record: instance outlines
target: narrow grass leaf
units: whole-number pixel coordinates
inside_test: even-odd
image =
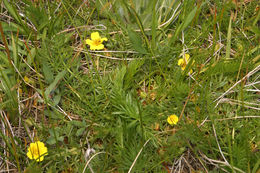
[[[19,25],[16,24],[12,22],[8,23],[2,22],[3,31],[6,32],[6,31],[15,32],[19,31],[19,33],[24,34],[25,34],[25,30]]]
[[[230,18],[228,30],[227,37],[226,53],[226,57],[224,58],[229,59],[230,57],[231,43],[231,39],[232,25],[231,27],[232,23],[232,16],[234,15],[231,15]]]
[[[157,26],[156,17],[156,12],[155,7],[156,9],[156,0],[153,0],[153,5],[152,16],[152,20],[151,24],[152,28],[152,42],[151,46],[153,50],[154,49],[156,48],[155,44],[156,46],[156,39],[155,41],[156,35],[156,30]]]
[[[20,17],[17,12],[16,9],[11,5],[13,4],[10,4],[7,0],[3,0],[5,6],[9,12],[14,18],[15,20],[20,22],[21,21]]]
[[[195,16],[197,9],[197,5],[189,14],[185,19],[185,20],[181,25],[180,24],[176,30],[174,37],[171,39],[170,44],[174,42],[175,42],[175,41],[177,38],[180,32],[184,30],[192,21]]]

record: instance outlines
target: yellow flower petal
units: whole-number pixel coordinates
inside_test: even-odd
[[[167,122],[171,125],[173,125],[177,124],[177,123],[179,120],[178,115],[177,117],[174,113],[173,115],[171,115],[167,118]]]
[[[49,154],[47,152],[47,147],[45,147],[44,143],[43,143],[39,141],[34,142],[36,143],[31,143],[29,148],[28,149],[27,155],[29,159],[34,159],[38,162],[42,161],[44,160],[44,156]]]
[[[109,40],[105,37],[101,39],[101,44],[104,40],[105,41]]]
[[[178,61],[178,65],[181,66],[182,66],[183,63],[184,65],[184,60],[183,59],[179,59]]]
[[[104,45],[102,43],[103,41],[107,41],[109,39],[105,38],[107,37],[101,38],[98,32],[94,32],[92,33],[91,34],[91,39],[92,40],[88,39],[84,42],[87,42],[85,43],[89,45],[91,50],[99,50],[104,49]]]
[[[94,47],[96,48],[94,49],[99,50],[104,49],[104,45],[102,44],[100,44]]]
[[[104,45],[102,44],[96,45],[92,44],[94,45],[90,45],[90,49],[93,50],[99,50],[104,49]]]
[[[189,62],[190,56],[189,54],[184,54],[184,57],[178,60],[178,64],[181,68],[183,71],[184,71],[186,67]],[[191,74],[193,72],[192,69],[191,69],[189,73]],[[191,65],[192,66],[193,66],[195,61],[193,61]],[[183,54],[179,55],[182,56],[183,56]]]
[[[27,153],[27,157],[29,157],[29,159],[33,159],[32,153],[29,151]]]
[[[94,40],[92,41],[96,40],[101,39],[101,38],[98,32],[94,32],[92,33],[91,34],[91,40]]]
[[[92,45],[93,43],[93,41],[89,39],[88,38],[85,42],[87,43],[85,44]]]
[[[185,54],[185,62],[188,63],[190,56],[189,54]]]
[[[27,76],[24,76],[24,81],[28,83],[30,80]]]

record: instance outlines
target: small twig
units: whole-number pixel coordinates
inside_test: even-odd
[[[212,124],[214,135],[219,149],[220,153],[224,160],[226,164],[230,166],[230,165],[226,159],[223,153],[219,143],[218,140],[216,132],[214,125],[215,124]]]
[[[150,140],[151,139],[148,139],[138,153],[136,157],[129,170],[128,173],[130,173],[136,162],[139,156],[146,145]]]
[[[132,60],[136,60],[136,58],[123,58],[111,57],[103,55],[91,53],[87,51],[81,50],[83,49],[74,48],[75,51],[80,52],[87,54],[90,54],[96,56],[105,58],[113,60],[118,60],[122,61],[126,60],[131,61]]]
[[[15,136],[13,131],[12,128],[12,127],[4,111],[1,111],[1,113],[3,120],[5,120],[7,126],[8,126],[12,136],[13,138]],[[14,142],[17,144],[17,141]]]
[[[169,20],[162,24],[158,26],[158,30],[159,29],[170,22],[171,22],[171,21],[175,15],[177,11],[181,4],[181,1],[175,9],[172,15]]]
[[[57,105],[57,106],[60,111],[58,112],[60,112],[67,116],[70,121],[72,121],[72,119],[61,107]],[[50,104],[50,106],[51,106],[51,105]],[[53,107],[53,106],[52,105],[52,107]]]
[[[99,154],[105,153],[107,152],[99,152],[95,154],[88,160],[88,161],[85,166],[82,172],[83,173],[85,173],[85,171],[87,167],[90,162],[95,156]]]
[[[200,153],[202,156],[203,157],[207,160],[211,162],[218,163],[218,164],[222,164],[231,168],[230,165],[229,165],[225,162],[221,161],[208,158],[207,156],[201,153]],[[244,171],[238,168],[233,166],[232,168],[237,171],[241,172],[242,173],[246,173]]]
[[[191,89],[190,90],[190,91],[184,105],[181,113],[179,118],[179,122],[181,120],[184,113],[184,111],[185,109],[191,94],[194,88],[195,84],[196,83],[194,83]]]
[[[89,52],[94,53],[129,53],[136,54],[139,52],[131,51],[116,51],[112,50],[100,51],[93,51],[89,50]]]
[[[219,121],[232,120],[240,119],[249,118],[260,118],[260,116],[236,116],[238,117],[227,118],[219,119],[215,119],[215,121]],[[206,122],[210,122],[213,120],[203,120]]]
[[[90,157],[91,153],[95,153],[95,150],[92,148],[91,148],[88,140],[86,136],[86,140],[88,147],[88,148],[85,152],[84,150],[85,154],[84,157],[85,155],[85,157],[86,162]],[[88,166],[91,172],[91,173],[95,173],[94,172],[92,168],[90,164],[89,166]]]
[[[19,119],[18,133],[18,136],[20,136],[21,122],[22,111],[21,110],[21,105],[19,104],[21,104],[19,91],[19,87],[18,86],[17,93],[18,105]]]
[[[242,104],[244,103],[238,102],[230,101],[227,99],[226,99],[223,101],[222,102],[223,99],[220,100],[222,104],[223,103],[225,102],[231,104],[231,105],[234,104],[245,107],[250,109],[259,110],[260,110],[260,108],[246,105]],[[257,106],[259,105],[257,104],[256,104]]]
[[[213,101],[215,102],[220,99],[221,99],[227,94],[237,85],[241,82],[255,73],[260,70],[260,65],[259,65],[251,71],[245,76],[240,80],[238,81],[224,93],[216,99]],[[218,105],[218,102],[215,107],[215,109]]]
[[[72,28],[66,29],[56,34],[58,35],[63,33],[72,31],[83,28],[87,28],[89,30],[93,29],[94,30],[106,30],[106,27],[105,26],[101,24],[101,25],[92,26],[86,25]],[[95,28],[100,26],[104,28],[102,29],[96,29],[98,28]]]

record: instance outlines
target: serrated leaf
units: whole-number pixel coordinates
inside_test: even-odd
[[[10,4],[7,0],[3,0],[5,6],[9,12],[15,19],[16,21],[20,21],[20,16],[19,18],[18,14],[15,9],[12,5],[13,4]]]
[[[137,33],[130,30],[128,30],[128,35],[133,48],[134,48],[134,50],[140,53],[145,54],[147,53],[147,50],[143,47],[142,42],[143,44],[142,39],[138,33],[137,35]]]
[[[3,31],[6,32],[7,31],[11,32],[15,32],[19,31],[20,34],[25,34],[25,30],[19,25],[16,24],[12,22],[8,23],[2,22]]]

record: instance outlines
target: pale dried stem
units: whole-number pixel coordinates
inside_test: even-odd
[[[240,80],[238,81],[224,93],[216,99],[213,101],[216,102],[216,101],[221,99],[226,95],[236,86],[241,82],[248,78],[255,73],[259,71],[260,67],[260,65],[259,65],[251,71],[245,76]],[[218,102],[215,107],[216,108],[218,106],[219,102]]]
[[[225,162],[221,161],[208,158],[207,156],[201,153],[200,153],[204,159],[208,160],[210,163],[221,164],[227,166],[231,168],[230,165]],[[232,168],[237,171],[242,173],[246,173],[244,171],[240,169],[233,166]],[[227,172],[229,171],[224,171]]]
[[[103,55],[92,53],[91,53],[87,51],[81,50],[83,49],[74,48],[75,51],[80,52],[87,54],[89,54],[100,57],[109,59],[114,60],[126,61],[125,60],[131,61],[132,60],[137,60],[134,58],[123,58],[111,57]]]
[[[148,139],[138,153],[136,157],[129,170],[128,173],[130,173],[136,162],[142,151],[146,145],[150,140],[151,139]]]
[[[80,26],[72,28],[66,29],[58,33],[57,34],[57,35],[67,32],[73,31],[79,29],[86,28],[88,30],[106,30],[107,29],[104,25],[100,24],[100,25],[91,26],[87,25]],[[96,28],[98,27],[104,27],[102,29]]]
[[[177,11],[181,4],[181,1],[175,9],[172,15],[169,20],[162,24],[158,26],[158,30],[159,29],[165,25],[166,25],[171,22]]]
[[[215,138],[219,149],[220,153],[224,160],[226,164],[230,166],[230,165],[226,159],[223,153],[219,143],[218,140],[215,128],[214,124],[212,124],[212,126]]]
[[[86,169],[88,166],[88,165],[93,158],[97,155],[104,153],[105,154],[107,152],[99,152],[95,154],[87,161],[87,162],[82,172],[83,173],[85,173]]]
[[[246,105],[244,103],[240,102],[230,101],[229,99],[225,98],[222,99],[218,102],[221,103],[228,103],[232,105],[234,104],[237,105],[242,106],[247,108],[256,110],[260,110],[260,108]],[[254,104],[253,102],[252,104]],[[257,103],[256,105],[258,105]]]

